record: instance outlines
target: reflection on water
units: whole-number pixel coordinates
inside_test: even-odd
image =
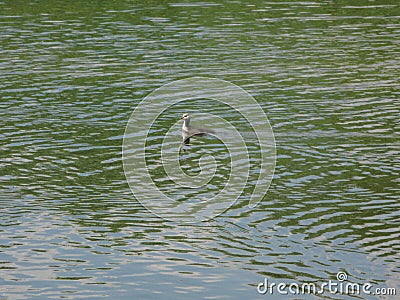
[[[0,239],[1,297],[36,299],[67,297],[109,298],[115,295],[122,299],[185,298],[257,298],[256,286],[264,277],[287,281],[323,283],[344,269],[353,282],[370,282],[375,286],[400,288],[398,261],[399,243],[399,89],[398,5],[396,1],[362,1],[350,5],[335,1],[311,2],[182,2],[147,5],[130,1],[94,2],[84,4],[0,1],[1,42],[0,137],[1,145],[0,170],[1,232]],[[164,221],[149,213],[133,198],[124,177],[121,161],[121,144],[126,122],[137,103],[155,88],[177,79],[199,75],[218,77],[235,83],[251,93],[267,112],[274,130],[277,146],[277,167],[271,187],[263,202],[251,211],[242,200],[220,217],[207,223],[181,226]],[[196,155],[199,145],[209,148],[214,144],[200,140],[195,142],[189,155]],[[226,173],[221,170],[212,187],[217,190]],[[233,117],[235,112],[216,107],[213,111]],[[223,157],[224,148],[216,144],[212,151]],[[161,116],[160,124],[165,127],[169,121]],[[338,300],[342,295],[323,295]]]

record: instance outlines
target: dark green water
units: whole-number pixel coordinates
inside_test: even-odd
[[[256,286],[266,278],[274,282],[314,282],[319,284],[336,279],[337,271],[346,271],[349,282],[369,282],[375,287],[400,289],[399,253],[400,247],[400,166],[399,118],[400,10],[398,1],[331,1],[309,2],[247,1],[206,2],[123,1],[0,1],[0,202],[0,298],[15,299],[81,298],[156,299],[292,299],[296,296],[258,295]],[[201,224],[179,225],[160,219],[145,209],[133,196],[125,179],[121,158],[122,141],[126,124],[134,108],[150,92],[166,83],[192,76],[214,77],[229,81],[243,88],[257,100],[267,114],[275,135],[277,155],[275,175],[268,193],[260,205],[253,209],[239,203],[217,218]],[[304,295],[297,298],[359,299],[379,299],[377,295],[354,296],[326,293],[322,295]],[[159,123],[168,124],[166,116]]]

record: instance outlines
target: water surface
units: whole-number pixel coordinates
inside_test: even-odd
[[[83,298],[156,299],[251,299],[271,297],[258,295],[256,285],[266,278],[275,282],[323,282],[336,279],[337,271],[346,271],[351,282],[371,282],[374,287],[395,287],[400,294],[399,243],[399,156],[399,61],[400,9],[397,1],[363,1],[281,2],[277,1],[165,2],[149,3],[116,0],[83,2],[39,1],[0,1],[0,98],[1,185],[0,280],[0,297],[12,299]],[[180,225],[160,219],[145,209],[133,196],[126,182],[121,161],[121,147],[125,126],[134,108],[149,93],[167,82],[193,76],[215,77],[235,83],[255,97],[267,114],[276,136],[277,165],[273,182],[261,204],[253,210],[240,201],[219,217],[204,224]],[[192,145],[192,156],[202,152],[196,145],[223,157],[224,147],[199,141]],[[160,117],[159,128],[173,123],[179,109]],[[234,112],[215,106],[211,110],[233,120],[238,117]],[[325,294],[306,298],[344,299],[352,296]],[[227,171],[222,170],[214,188],[223,183]],[[375,299],[379,296],[363,295],[363,299]],[[274,298],[289,298],[274,294]]]

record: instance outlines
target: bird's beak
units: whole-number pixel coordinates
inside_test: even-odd
[[[185,118],[181,117],[180,120],[183,120]]]

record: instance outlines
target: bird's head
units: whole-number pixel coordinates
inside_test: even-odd
[[[187,113],[186,113],[182,115],[181,120],[189,120],[190,119],[190,115]]]

